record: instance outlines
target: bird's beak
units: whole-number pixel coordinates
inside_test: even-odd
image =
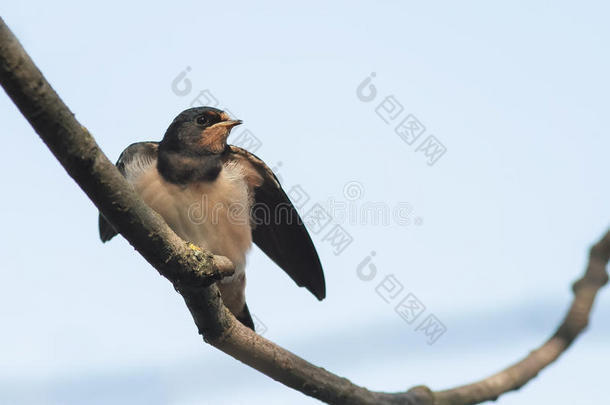
[[[226,120],[228,121],[223,121],[218,123],[212,126],[214,127],[218,126],[226,128],[228,130],[229,130],[238,125],[242,124],[242,121],[240,120]]]
[[[232,128],[243,123],[241,120],[226,120],[215,124],[205,129],[202,134],[202,139],[200,145],[213,152],[221,152],[226,146],[226,141]]]

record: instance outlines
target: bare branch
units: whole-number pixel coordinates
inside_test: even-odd
[[[442,405],[450,405],[475,404],[488,400],[492,400],[509,391],[517,390],[535,377],[540,371],[558,358],[573,342],[578,335],[587,327],[591,310],[598,290],[608,282],[608,274],[606,269],[610,256],[610,231],[600,241],[591,248],[589,258],[589,263],[584,276],[573,284],[574,299],[566,316],[557,330],[549,340],[522,360],[500,372],[487,378],[475,383],[435,393],[435,404]]]
[[[160,217],[143,202],[103,153],[87,130],[80,125],[31,60],[4,22],[0,18],[0,82],[7,93],[63,166],[104,215],[150,264],[172,283],[184,299],[200,332],[207,342],[237,359],[286,385],[330,404],[370,405],[377,404],[473,404],[496,398],[503,393],[517,389],[529,381],[567,349],[585,327],[597,292],[608,280],[606,266],[610,257],[610,232],[591,249],[590,260],[586,273],[574,286],[574,300],[566,318],[552,337],[544,344],[518,363],[482,381],[449,390],[434,392],[424,386],[417,386],[406,392],[394,394],[370,391],[308,362],[256,334],[237,321],[224,306],[214,282],[233,272],[233,266],[226,258],[215,256],[179,238]]]
[[[114,166],[103,153],[85,127],[81,126],[36,67],[6,25],[0,19],[0,75],[4,89],[64,167],[95,204],[129,242],[163,275],[176,281],[207,285],[234,271],[226,258],[216,258],[193,245],[187,244],[172,231],[158,214],[148,208]]]

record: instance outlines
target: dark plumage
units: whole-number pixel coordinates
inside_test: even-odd
[[[262,160],[245,150],[225,143],[231,129],[242,121],[232,120],[223,111],[209,107],[187,109],[177,116],[168,128],[161,142],[143,142],[130,145],[119,157],[117,167],[151,207],[159,212],[179,236],[219,255],[227,256],[237,266],[235,275],[220,282],[219,286],[224,302],[238,319],[248,327],[254,328],[245,300],[245,254],[253,241],[300,286],[304,286],[320,300],[325,297],[325,283],[322,267],[313,243],[299,215],[272,172]],[[105,242],[118,234],[101,214],[99,220],[100,238]],[[235,216],[231,210],[233,206],[240,206],[244,212]],[[194,216],[192,212],[194,207],[201,211]]]

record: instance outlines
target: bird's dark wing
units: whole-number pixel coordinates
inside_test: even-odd
[[[250,165],[261,176],[254,184],[254,202],[252,212],[253,229],[252,233],[254,243],[295,281],[300,286],[304,286],[320,300],[325,299],[325,281],[322,267],[317,253],[309,234],[298,213],[271,170],[264,162],[253,154],[241,148],[230,145],[230,158]]]
[[[127,178],[130,182],[134,182],[141,174],[156,164],[158,144],[157,142],[138,142],[130,145],[122,152],[116,164],[117,167],[123,176]],[[99,232],[101,240],[104,242],[108,241],[119,233],[114,228],[104,217],[100,212],[99,217]]]

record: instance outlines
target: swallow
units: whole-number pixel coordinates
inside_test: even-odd
[[[185,240],[215,254],[229,258],[235,266],[234,274],[217,282],[224,304],[241,323],[254,330],[254,324],[245,299],[246,274],[246,256],[253,242],[300,286],[306,288],[321,301],[326,295],[325,281],[321,263],[311,238],[298,213],[272,171],[261,159],[244,149],[227,143],[231,129],[243,122],[231,119],[224,111],[210,107],[189,108],[179,114],[169,126],[160,142],[138,142],[127,147],[121,154],[116,164],[121,173],[150,207],[162,216],[175,233]],[[100,212],[99,219],[99,233],[102,241],[107,242],[118,233]]]

